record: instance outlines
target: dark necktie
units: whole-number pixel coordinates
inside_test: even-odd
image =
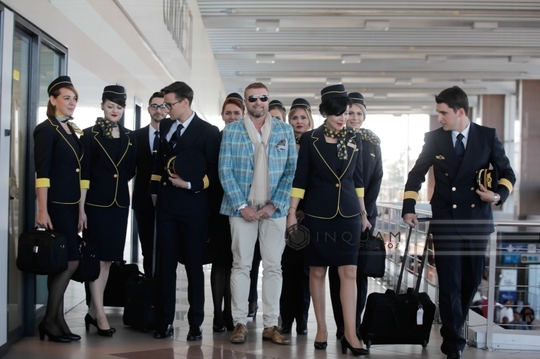
[[[457,136],[455,146],[455,151],[458,158],[461,162],[463,160],[465,149],[464,145],[462,141],[464,137],[460,132]]]
[[[181,135],[181,130],[185,127],[181,124],[179,125],[178,126],[176,131],[175,131],[171,137],[169,142],[172,148],[175,148],[176,144],[177,144],[179,139]]]
[[[160,140],[159,135],[159,131],[156,130],[154,133],[154,137],[152,151],[154,158],[155,156],[156,158],[159,145]]]

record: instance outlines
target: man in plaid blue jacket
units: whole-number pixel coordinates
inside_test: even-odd
[[[231,339],[231,343],[244,343],[247,336],[248,299],[250,283],[250,271],[255,245],[258,237],[263,264],[262,298],[264,306],[263,323],[265,328],[263,332],[263,340],[270,340],[277,344],[291,344],[278,330],[279,302],[282,284],[281,259],[285,244],[284,238],[286,219],[289,206],[291,188],[296,166],[297,154],[294,135],[291,126],[271,117],[268,112],[268,88],[263,83],[254,83],[245,88],[244,99],[247,110],[245,118],[227,125],[223,131],[219,160],[219,177],[224,190],[224,196],[220,212],[230,217],[232,241],[233,265],[231,277],[232,312],[235,328]]]

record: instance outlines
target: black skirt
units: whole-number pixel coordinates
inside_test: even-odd
[[[79,216],[79,204],[59,204],[48,202],[47,207],[48,213],[53,226],[54,230],[64,235],[67,239],[67,245],[68,261],[77,261],[80,259],[79,248],[78,224]]]
[[[99,259],[102,261],[122,261],[124,251],[127,228],[127,224],[129,208],[121,208],[117,206],[105,207],[98,207],[85,205],[85,210],[87,217],[87,228],[83,233],[83,238],[96,244],[99,250]]]
[[[311,266],[332,266],[357,265],[360,242],[361,226],[361,216],[356,216],[351,218],[337,217],[330,219],[318,219],[306,215],[303,224],[309,229],[310,235],[310,241],[305,250],[305,257],[306,265]]]

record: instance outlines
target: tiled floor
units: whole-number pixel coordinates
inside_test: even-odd
[[[173,339],[156,340],[152,338],[152,333],[136,331],[122,325],[122,308],[107,308],[109,322],[118,330],[112,338],[98,336],[92,327],[89,333],[85,332],[83,319],[87,310],[85,303],[79,304],[66,315],[73,332],[82,334],[82,341],[64,344],[40,341],[38,336],[24,338],[12,346],[5,359],[26,359],[30,358],[59,359],[73,358],[82,359],[120,359],[174,359],[181,358],[200,359],[205,358],[222,359],[297,358],[338,358],[351,357],[350,353],[346,355],[341,354],[339,343],[333,334],[335,330],[329,298],[327,302],[327,310],[329,330],[329,344],[326,351],[314,350],[313,345],[316,325],[313,313],[310,313],[308,336],[291,335],[292,346],[280,346],[261,340],[262,330],[262,307],[255,319],[248,324],[249,334],[246,344],[236,345],[229,343],[230,332],[220,333],[212,333],[212,305],[209,281],[210,273],[210,266],[205,267],[207,283],[206,319],[203,325],[203,340],[199,342],[185,342],[188,326],[185,314],[187,309],[185,273],[179,268],[177,304],[177,317],[174,323],[175,335]],[[438,331],[438,326],[434,325],[430,341],[426,349],[418,345],[380,345],[371,347],[370,358],[444,358],[439,349],[441,341]],[[500,359],[504,358],[529,359],[540,357],[540,352],[490,351],[467,347],[462,358],[469,359]],[[72,298],[82,298],[82,286],[72,286]],[[372,280],[370,286],[370,291],[381,291],[380,287]]]

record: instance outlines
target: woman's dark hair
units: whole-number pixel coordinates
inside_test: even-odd
[[[123,98],[108,98],[104,100],[103,99],[103,103],[107,100],[111,101],[112,102],[125,108],[126,106],[126,100]]]
[[[46,113],[48,117],[55,117],[56,115],[56,110],[55,105],[54,107],[49,99],[47,107],[47,111]],[[78,94],[78,93],[74,87],[70,86],[64,86],[66,87],[61,87],[64,88],[70,90],[74,93],[78,100],[79,95]],[[52,95],[55,99],[56,98],[60,95],[60,90],[62,89],[60,88],[51,93],[51,97]]]
[[[343,114],[352,103],[348,97],[339,97],[337,98],[333,98],[321,103],[319,106],[319,110],[322,116],[339,116]]]

